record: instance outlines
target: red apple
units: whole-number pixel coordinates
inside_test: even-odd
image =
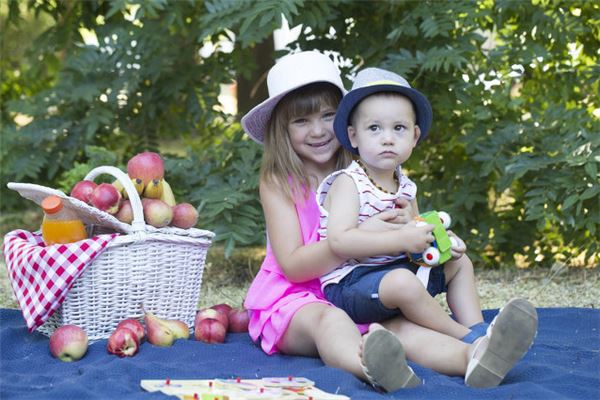
[[[195,318],[195,326],[199,322],[205,319],[209,318],[218,320],[225,328],[227,331],[229,322],[227,313],[225,313],[213,308],[205,308],[198,311]]]
[[[90,204],[95,207],[110,214],[114,214],[118,212],[120,205],[122,197],[120,193],[112,184],[106,183],[102,183],[95,188],[90,197]]]
[[[228,315],[232,308],[229,304],[224,303],[220,303],[212,306],[210,308],[214,309],[226,315]]]
[[[250,317],[248,311],[244,309],[233,309],[228,313],[229,323],[229,331],[235,333],[248,332],[248,326]]]
[[[206,318],[199,321],[195,324],[195,336],[196,340],[202,341],[206,343],[223,343],[225,340],[227,329],[219,320],[211,318]]]
[[[88,338],[86,332],[76,325],[65,325],[56,329],[52,334],[49,341],[49,345],[51,354],[62,361],[69,362],[78,360],[83,357],[87,350],[88,346]]]
[[[136,155],[129,160],[127,166],[127,170],[128,174],[131,179],[141,179],[144,187],[152,180],[161,180],[164,176],[164,162],[159,154],[152,152],[144,152]]]
[[[84,181],[77,182],[72,189],[70,196],[78,199],[88,204],[90,203],[90,198],[92,193],[97,186],[97,184],[91,181],[87,180],[82,180]]]
[[[127,357],[135,355],[139,348],[139,342],[136,333],[128,328],[123,327],[115,330],[108,339],[107,349],[109,353],[114,354],[120,357]]]
[[[131,330],[131,331],[135,333],[139,343],[142,343],[145,333],[144,327],[141,322],[135,319],[131,318],[130,319],[126,319],[120,322],[115,329],[116,330],[123,328],[127,328]]]
[[[123,200],[120,207],[118,212],[114,216],[120,221],[129,224],[131,224],[133,220],[133,212],[130,200]]]
[[[173,206],[173,218],[170,225],[183,229],[187,229],[191,228],[195,226],[198,220],[198,213],[195,207],[188,203],[181,203]]]

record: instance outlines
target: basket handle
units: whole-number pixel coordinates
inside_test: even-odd
[[[146,227],[141,200],[129,176],[118,168],[110,166],[101,166],[93,169],[85,176],[84,180],[89,180],[93,181],[96,177],[102,174],[109,174],[116,178],[123,186],[130,200],[133,212],[132,231],[136,232],[139,231],[145,231]]]

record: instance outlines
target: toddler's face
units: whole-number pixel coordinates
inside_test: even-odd
[[[333,129],[333,123],[335,116],[336,109],[330,106],[324,105],[316,112],[291,118],[287,126],[291,141],[292,147],[305,164],[310,163],[317,165],[331,163],[335,154],[340,146]]]
[[[393,170],[399,165],[408,160],[415,146],[420,135],[420,130],[415,124],[415,115],[412,104],[408,99],[402,96],[390,95],[376,95],[365,98],[357,107],[353,121],[354,125],[348,127],[349,138],[352,145],[358,149],[362,161],[373,170]]]

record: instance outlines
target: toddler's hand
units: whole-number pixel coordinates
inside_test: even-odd
[[[427,249],[434,240],[432,232],[435,226],[419,221],[415,221],[413,220],[404,225],[401,231],[403,235],[403,239],[401,245],[404,251],[412,253],[421,253]]]
[[[456,260],[460,258],[465,254],[466,250],[466,246],[463,240],[458,237],[455,233],[449,230],[447,232],[449,236],[452,243],[451,251],[452,259]]]

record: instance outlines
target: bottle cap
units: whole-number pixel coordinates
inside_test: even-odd
[[[61,198],[55,195],[51,195],[44,198],[44,199],[41,204],[41,206],[46,213],[50,214],[54,214],[61,210],[62,208],[62,203]]]

